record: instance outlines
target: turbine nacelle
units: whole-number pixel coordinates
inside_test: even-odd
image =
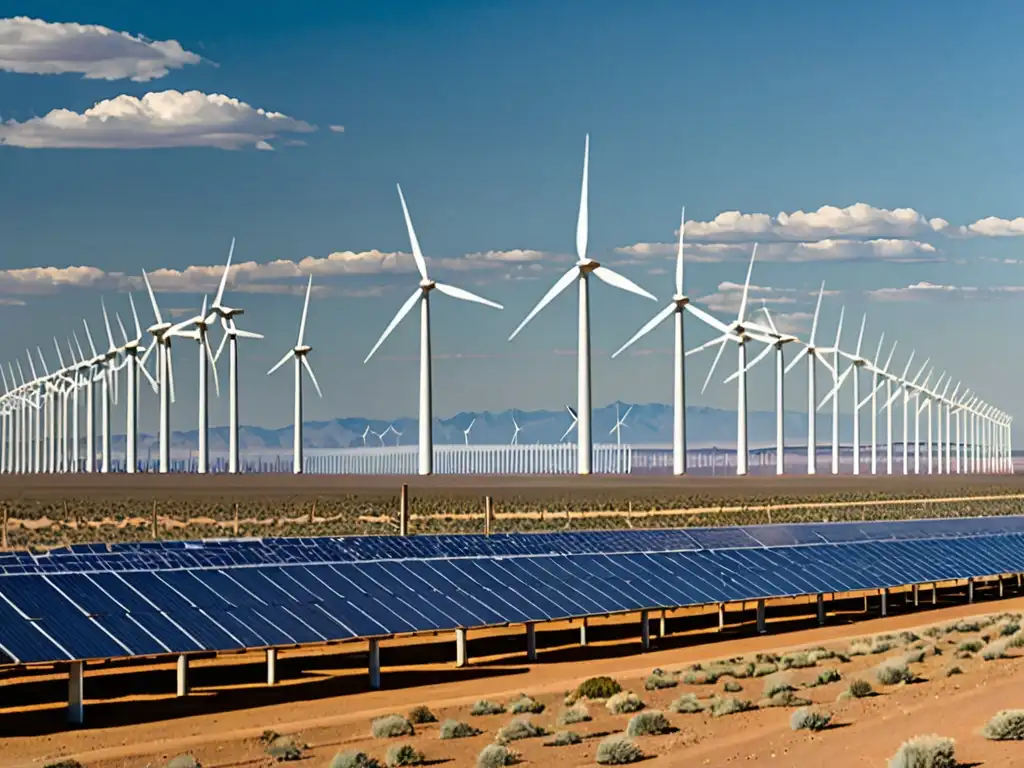
[[[677,308],[682,309],[690,303],[690,298],[683,294],[676,294],[672,296],[671,301],[675,304]]]
[[[302,345],[294,347],[293,351],[295,355],[300,356],[309,353],[313,348],[309,345]]]
[[[427,278],[423,278],[419,283],[419,286],[423,294],[427,294],[432,290],[436,288],[436,281]]]
[[[593,259],[589,258],[583,258],[576,262],[576,267],[584,274],[592,272],[601,266],[600,263]]]

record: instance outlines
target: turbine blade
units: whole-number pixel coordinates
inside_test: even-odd
[[[815,338],[817,325],[825,283],[823,281],[820,289],[812,322],[812,326],[810,335],[809,344],[813,347]]]
[[[119,315],[119,313],[115,313],[115,318],[123,338],[126,345],[129,341],[125,327]]]
[[[173,358],[170,345],[168,344],[165,350],[166,358],[166,367],[170,392],[170,402],[175,403],[175,392],[173,366]]]
[[[147,347],[141,359],[140,364],[145,368],[146,363],[154,349],[156,349],[159,345],[157,342]]]
[[[229,337],[229,335],[225,328],[225,331],[218,346],[217,350],[214,357],[214,363],[215,365],[222,353],[226,343]]]
[[[73,336],[80,360],[85,361],[85,356],[77,334],[77,331],[73,329]],[[83,323],[85,322],[83,318]]]
[[[735,372],[725,379],[723,383],[729,383],[738,378],[741,373],[745,373],[754,367],[758,362],[767,357],[770,352],[774,350],[774,345],[766,345],[762,351],[742,369],[739,369]]]
[[[261,334],[233,327],[232,332],[236,337],[254,339],[262,339],[265,337]],[[197,338],[194,336],[190,336],[190,338]]]
[[[578,419],[578,415],[575,409],[568,405],[565,406],[572,419],[575,421]]]
[[[410,241],[412,252],[416,266],[423,280],[428,280],[426,265],[413,225],[400,184],[396,184],[401,203]]]
[[[305,295],[303,310],[300,322],[300,326],[298,336],[297,346],[302,346],[303,342],[309,304],[312,282],[313,276],[310,274]]]
[[[871,400],[872,396],[881,390],[884,385],[884,380],[878,383],[858,405],[858,409],[862,408]]]
[[[228,257],[225,268],[221,279],[213,306],[216,307],[222,306],[222,301],[233,256],[233,252],[235,247],[235,238],[233,237],[232,239]]]
[[[862,322],[861,324],[856,347],[855,354],[859,359],[866,322],[866,312],[862,318]]]
[[[386,328],[370,352],[364,360],[364,365],[371,358],[384,341],[401,321],[413,308],[422,295],[422,290],[418,287],[402,306]]]
[[[762,299],[762,312],[764,313],[770,328],[773,334],[779,335],[778,330],[774,322],[770,312],[764,299]]]
[[[304,354],[300,359],[303,366],[306,370],[310,377],[318,394],[318,396],[322,398],[322,392],[316,378],[311,366]]]
[[[816,410],[821,410],[824,405],[838,393],[853,367],[851,366],[846,369],[838,379],[833,387],[820,402]]]
[[[140,324],[135,303],[134,302],[133,295],[129,292],[129,300],[131,308],[135,330],[135,340],[141,339],[142,333]]]
[[[97,353],[93,338],[90,330],[86,320],[83,317],[83,323],[87,337],[87,340],[89,344],[93,357],[97,357]]]
[[[740,305],[737,322],[742,323],[745,318],[746,307],[748,298],[749,287],[757,249],[757,243],[754,243],[752,250],[751,259],[749,264]]]
[[[685,206],[682,207],[681,220],[679,238],[679,244],[677,258],[675,281],[676,295],[683,295],[684,277],[684,241],[685,219]]]
[[[613,271],[607,267],[599,266],[591,272],[602,281],[609,285],[635,294],[649,299],[653,301],[658,300],[654,296],[627,278],[618,273]]]
[[[434,283],[437,290],[453,298],[477,303],[500,310],[504,309],[502,305],[479,296],[461,288],[441,283]]]
[[[101,296],[101,305],[106,333],[108,337],[109,347],[112,350],[116,348],[112,332],[108,313],[106,309],[104,300]]]
[[[293,350],[289,350],[272,368],[268,370],[267,375],[271,375],[273,373],[277,370],[295,354]]]
[[[711,379],[719,361],[726,347],[724,336],[722,342],[712,364],[701,390],[702,394],[704,393],[708,384]]]
[[[158,324],[162,324],[163,322],[159,308],[145,270],[143,270],[143,274],[144,280],[151,303],[154,313],[155,318]]]
[[[836,337],[834,345],[833,345],[835,349],[838,349],[840,345],[841,336],[844,319],[845,311],[845,306],[842,306],[838,324]]]
[[[206,356],[210,364],[214,379],[216,395],[219,399],[219,377],[217,369],[216,360],[210,345],[208,332],[202,332],[202,340],[205,350]]]
[[[573,265],[548,291],[509,337],[509,341],[513,340],[524,327],[546,306],[559,294],[565,290],[576,278],[579,274],[579,266]]]
[[[55,336],[53,339],[60,367],[62,369],[66,368],[66,367],[59,344]],[[954,391],[954,396],[956,394]]]
[[[142,359],[139,359],[137,364],[144,376],[149,382],[154,393],[154,394],[158,393],[159,388],[156,380],[150,373],[143,363]]]
[[[802,347],[798,353],[794,357],[787,365],[784,370],[784,373],[789,373],[796,365],[802,358],[808,354],[808,347]]]
[[[880,361],[880,357],[885,337],[884,330],[879,338],[878,344],[874,358],[874,365],[876,369]]]
[[[612,355],[613,359],[620,354],[638,340],[643,337],[676,311],[677,307],[675,303],[671,303],[657,314]]]
[[[730,331],[728,326],[707,312],[692,303],[688,303],[684,305],[684,309],[692,314],[703,322],[721,333],[729,333]]]
[[[576,425],[575,420],[566,430],[561,437],[560,441],[565,439],[573,429]]]
[[[589,223],[588,188],[589,146],[589,133],[585,139],[585,151],[577,229],[576,241],[578,258],[581,262],[586,258]]]
[[[727,334],[711,340],[699,346],[687,351],[684,356],[690,356],[698,353],[704,350],[719,344],[723,344],[730,338]]]

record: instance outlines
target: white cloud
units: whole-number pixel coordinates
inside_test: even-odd
[[[66,109],[53,110],[46,115],[19,122],[12,120],[0,124],[0,144],[28,148],[119,148],[128,149],[182,147],[213,147],[223,149],[238,149],[245,146],[256,146],[283,133],[304,133],[314,131],[314,126],[279,113],[253,107],[239,100],[218,94],[207,94],[197,91],[181,92],[170,90],[145,94],[142,98],[124,95],[100,102],[80,114]]]
[[[792,334],[796,335],[809,330],[813,318],[813,314],[808,312],[792,312],[790,313],[772,313],[771,317],[775,325],[779,332]]]
[[[932,261],[940,259],[938,251],[931,243],[915,240],[880,238],[868,240],[834,239],[830,238],[817,241],[803,242],[775,242],[758,245],[758,261],[784,262],[839,261],[878,260],[899,262],[910,261]],[[750,258],[750,245],[743,243],[713,243],[709,244],[687,244],[684,251],[685,259],[696,262],[714,262]],[[638,243],[633,245],[615,249],[618,253],[638,259],[650,257],[674,255],[677,251],[678,245],[670,243]]]
[[[64,287],[109,287],[120,276],[116,273],[111,275],[98,268],[89,266],[71,266],[62,268],[54,267],[37,267],[18,269],[0,270],[0,294],[31,295],[39,295],[53,293]]]
[[[732,241],[775,240],[804,241],[851,237],[906,237],[945,230],[949,225],[944,219],[928,219],[912,208],[882,209],[863,203],[856,203],[844,208],[828,205],[821,206],[817,211],[805,212],[801,210],[791,213],[782,212],[774,216],[759,213],[745,214],[738,211],[723,212],[710,221],[686,221],[686,236],[714,241]]]
[[[0,298],[0,306],[26,306],[26,301],[20,299],[12,298]]]
[[[329,131],[337,133],[345,133],[345,125],[338,125],[334,124],[329,126]]]
[[[1000,297],[1017,297],[1024,292],[1024,285],[1004,285],[988,287],[943,285],[923,281],[901,288],[885,288],[867,291],[866,295],[870,300],[891,302],[908,301],[924,301],[936,299],[988,299]]]
[[[265,140],[259,140],[255,145],[255,149],[263,151],[274,151],[274,147]]]
[[[743,285],[726,281],[719,284],[716,292],[696,299],[696,303],[711,311],[735,315],[739,310],[742,299]],[[764,304],[779,305],[797,304],[796,299],[791,296],[777,294],[792,293],[792,289],[779,289],[751,284],[749,288],[748,295],[748,320],[753,312]]]
[[[989,216],[964,227],[960,227],[959,231],[962,235],[969,236],[996,237],[1011,237],[1024,235],[1024,217],[1018,217],[1011,220]]]
[[[186,50],[175,40],[157,41],[100,26],[71,23],[53,23],[25,17],[0,18],[0,70],[24,74],[81,74],[87,79],[115,80],[128,78],[139,83],[164,77],[170,70],[201,62],[201,57]]]

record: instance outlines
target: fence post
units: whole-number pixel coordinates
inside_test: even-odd
[[[400,497],[399,524],[399,536],[409,536],[409,512],[408,489],[408,484],[402,484]]]
[[[489,496],[485,496],[485,509],[484,532],[488,537],[491,534],[492,524],[493,506],[492,497],[488,495]]]

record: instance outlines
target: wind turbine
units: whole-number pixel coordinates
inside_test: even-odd
[[[514,432],[509,445],[518,445],[518,436],[522,428],[518,423],[515,417],[514,409],[511,416],[514,428]]]
[[[154,313],[156,322],[147,328],[147,332],[154,336],[154,344],[147,349],[142,358],[143,368],[152,350],[157,349],[157,360],[159,395],[159,473],[168,473],[170,469],[170,403],[174,401],[174,382],[170,331],[173,325],[163,320],[159,307],[145,271],[143,269],[143,277]]]
[[[862,409],[870,400],[872,415],[872,445],[871,474],[877,474],[877,417],[880,410],[877,406],[877,393],[885,383],[886,392],[886,404],[882,406],[886,409],[887,431],[887,449],[886,453],[887,465],[887,474],[892,475],[892,384],[895,377],[888,370],[898,343],[894,342],[883,367],[879,368],[878,364],[884,338],[884,332],[880,337],[874,363],[870,367],[872,375],[871,393],[858,404]]]
[[[393,424],[389,424],[388,428],[383,434],[387,434],[388,431],[392,432],[396,437],[396,446],[400,446],[400,439],[403,433],[399,431],[395,428]]]
[[[229,473],[236,474],[239,470],[239,422],[238,399],[237,338],[263,339],[262,335],[237,328],[234,318],[244,313],[244,309],[227,307],[223,303],[223,297],[230,268],[235,242],[233,237],[226,265],[211,312],[206,319],[206,323],[210,323],[219,316],[225,334],[221,341],[214,359],[215,365],[223,350],[224,344],[228,343],[229,353]]]
[[[815,362],[816,358],[828,371],[833,370],[826,358],[820,354],[824,350],[816,346],[815,339],[818,320],[825,283],[822,282],[817,301],[809,339],[806,343],[801,341],[803,347],[785,369],[784,373],[789,373],[805,355],[808,360],[808,427],[807,450],[807,474],[816,474],[817,452],[816,412],[816,371]]]
[[[312,350],[311,346],[304,344],[304,336],[307,318],[312,281],[310,274],[307,286],[296,346],[291,349],[267,372],[269,376],[291,358],[294,362],[294,416],[293,439],[293,474],[301,474],[303,470],[303,437],[302,380],[302,368],[305,368],[315,387],[318,394],[322,399],[322,393],[312,369],[307,358],[308,353]]]
[[[548,291],[509,337],[509,341],[515,338],[531,319],[575,281],[578,286],[578,399],[577,405],[578,423],[578,439],[577,474],[587,475],[591,473],[593,452],[592,432],[591,379],[589,303],[589,278],[591,274],[611,286],[656,301],[655,297],[625,277],[587,257],[587,247],[589,224],[588,195],[589,133],[586,138],[580,202],[576,239],[576,245],[578,260]]]
[[[498,309],[504,309],[501,305],[460,288],[431,280],[428,275],[426,265],[400,185],[397,186],[415,263],[420,276],[419,285],[397,312],[365,359],[363,364],[367,363],[387,337],[416,304],[420,303],[420,378],[419,401],[419,444],[418,471],[420,475],[433,474],[431,345],[429,303],[429,293],[435,289],[453,298],[476,303]]]
[[[632,405],[629,406],[624,414],[620,418],[619,413],[619,404],[616,402],[616,420],[614,426],[610,429],[608,434],[614,433],[616,436],[616,445],[621,446],[621,429],[624,427],[629,428],[625,423],[625,421],[632,409]]]
[[[43,471],[42,453],[43,443],[42,422],[44,406],[41,402],[43,391],[38,378],[30,351],[26,350],[31,376],[30,387],[35,405],[34,427],[32,433],[34,437],[32,459],[32,471],[39,474]]]
[[[384,436],[387,434],[388,430],[383,430],[385,431],[379,433],[372,430],[369,432],[380,440],[381,447],[385,445]]]
[[[673,474],[678,475],[686,474],[687,441],[686,436],[686,417],[684,312],[688,311],[706,324],[716,328],[722,325],[718,320],[690,302],[689,297],[684,294],[684,249],[685,207],[682,208],[675,276],[675,292],[670,303],[657,314],[628,341],[613,354],[612,358],[616,357],[638,340],[658,326],[670,316],[674,318],[675,342],[673,364]]]
[[[121,367],[127,367],[126,396],[126,457],[125,464],[127,473],[136,473],[138,462],[137,457],[138,435],[138,371],[140,370],[149,381],[155,394],[159,392],[158,384],[142,363],[139,353],[146,351],[141,344],[142,332],[133,296],[129,292],[129,297],[135,334],[133,338],[129,338],[119,315],[116,315],[119,328],[124,339],[123,349],[125,354]]]
[[[568,405],[565,405],[566,408],[571,418],[571,422],[569,426],[560,438],[559,442],[563,442],[573,429],[576,428],[579,421],[577,411]]]
[[[897,387],[887,402],[886,407],[890,407],[892,403],[902,392],[903,396],[903,425],[902,454],[903,474],[909,474],[908,451],[908,445],[909,439],[908,428],[910,408],[911,387],[918,379],[928,365],[930,358],[926,360],[912,381],[908,381],[906,377],[915,353],[913,350],[904,370],[897,383]]]
[[[468,446],[469,444],[469,435],[472,428],[476,420],[475,416],[471,421],[467,428],[463,431],[464,435],[465,445]]]
[[[838,397],[831,398],[827,396],[818,406],[819,410],[829,399],[832,399],[831,473],[835,475],[839,473],[840,458],[839,453],[839,420]],[[839,374],[840,341],[845,312],[845,306],[843,306],[840,313],[835,342],[832,347],[820,349],[820,353],[827,353],[832,355],[832,364],[829,370],[832,378],[834,391],[839,392],[843,379]]]
[[[914,460],[914,474],[920,474],[920,416],[925,404],[922,401],[922,393],[927,387],[934,370],[930,369],[920,387],[910,387],[914,398],[914,437],[915,441]]]
[[[959,381],[947,401],[946,399],[943,405],[945,412],[945,474],[952,474],[953,471],[951,457],[952,429],[952,412],[959,393],[962,382]]]
[[[729,340],[738,344],[737,384],[737,416],[736,475],[746,475],[748,471],[749,453],[748,449],[747,404],[747,388],[746,384],[747,354],[746,343],[751,340],[759,341],[770,347],[774,341],[767,335],[771,329],[746,320],[746,310],[749,287],[754,262],[756,258],[757,244],[753,246],[739,309],[736,320],[727,325],[714,318],[711,325],[720,331],[722,335],[687,352],[686,355],[694,354],[715,345],[719,348],[702,388],[704,393]]]
[[[361,436],[362,438],[364,448],[367,443],[367,435],[371,432],[369,424],[367,424]]]
[[[745,371],[749,371],[770,352],[774,349],[776,361],[775,381],[776,397],[776,475],[783,475],[785,470],[784,450],[784,423],[785,419],[784,400],[784,377],[785,369],[784,348],[785,344],[800,340],[796,336],[780,333],[775,324],[764,301],[762,308],[771,333],[766,334],[775,341],[771,344],[766,346],[746,367]],[[725,384],[738,377],[742,373],[737,371],[725,380]]]

